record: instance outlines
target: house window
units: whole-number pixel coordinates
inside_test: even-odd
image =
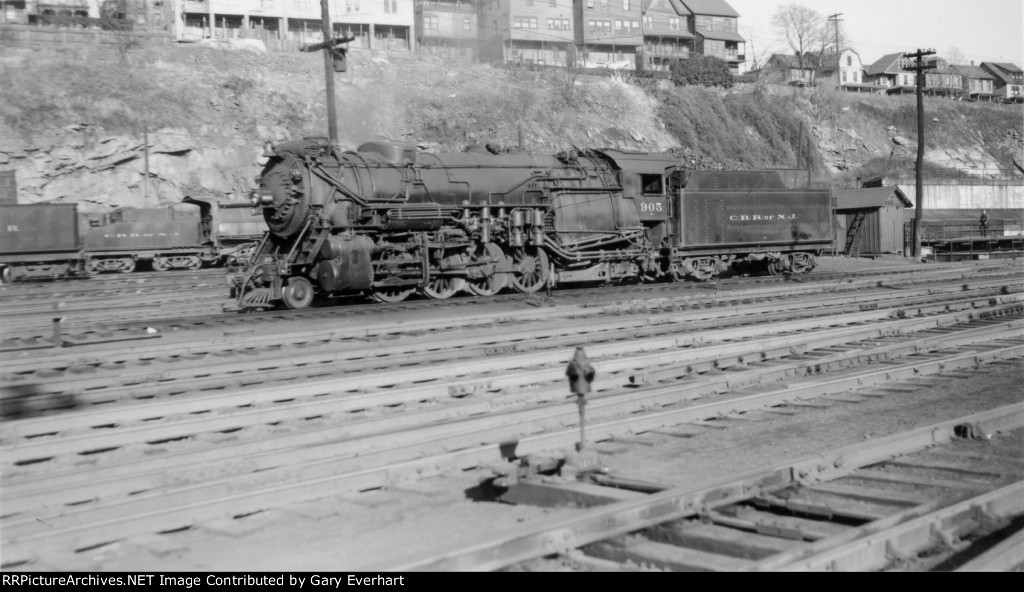
[[[438,17],[435,15],[424,15],[424,30],[438,30]]]
[[[465,17],[463,23],[463,30],[466,31],[471,31],[472,29],[471,24],[471,20],[469,17]]]
[[[615,31],[619,31],[623,30],[623,21],[621,20],[616,20],[615,23]]]
[[[847,82],[847,73],[848,72],[844,71],[842,73],[842,80],[843,82]]]
[[[587,0],[586,7],[589,9],[593,9],[594,7],[594,0]]]
[[[654,28],[653,19],[653,17],[648,16],[644,16],[643,18],[643,22],[644,26],[646,29],[650,29]]]
[[[680,30],[680,23],[679,18],[675,17],[669,17],[669,30]]]
[[[847,64],[848,66],[852,66],[852,56],[847,56]]]
[[[630,0],[623,0],[623,11],[629,11],[630,9]]]

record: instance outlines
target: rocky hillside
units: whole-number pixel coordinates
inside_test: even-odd
[[[120,205],[152,207],[177,202],[185,195],[241,200],[259,171],[263,144],[307,135],[326,136],[322,60],[319,55],[267,53],[258,46],[191,44],[147,47],[115,44],[5,48],[0,64],[0,169],[16,169],[21,202],[79,202],[83,211],[103,211]],[[666,81],[632,84],[618,78],[585,76],[564,72],[533,72],[429,61],[402,55],[383,57],[353,51],[348,72],[336,76],[340,142],[348,149],[373,138],[416,143],[425,149],[458,150],[470,143],[490,142],[511,150],[546,152],[576,146],[675,152],[690,168],[795,167],[799,158],[811,164],[819,180],[849,186],[854,179],[906,169],[916,150],[916,118],[912,98],[873,97],[755,85],[726,91],[675,87]],[[1011,174],[1022,159],[1021,108],[957,103],[935,99],[928,101],[930,166],[972,170],[982,175]]]

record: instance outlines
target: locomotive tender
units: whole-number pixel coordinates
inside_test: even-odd
[[[245,262],[266,230],[261,211],[255,218],[250,203],[219,203],[215,215],[211,202],[186,197],[183,202],[191,208],[119,208],[105,215],[77,214],[77,204],[44,204],[0,205],[0,271],[4,283],[33,278],[56,279],[83,273],[119,272],[128,273],[135,270],[139,262],[146,262],[156,271],[175,269],[197,269],[208,264]]]
[[[461,153],[421,154],[412,145],[374,141],[343,153],[321,137],[267,146],[268,159],[252,197],[254,206],[262,208],[268,230],[250,266],[230,280],[241,309],[283,306],[294,310],[309,307],[316,296],[367,295],[379,302],[398,302],[415,293],[442,300],[464,290],[477,295],[492,295],[507,287],[528,294],[552,283],[712,279],[734,267],[778,273],[803,273],[815,268],[815,257],[832,245],[832,197],[827,190],[789,189],[777,172],[688,172],[671,155],[614,150],[570,150],[554,155],[503,154],[476,145]]]

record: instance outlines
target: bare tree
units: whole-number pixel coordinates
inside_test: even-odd
[[[967,65],[967,58],[958,47],[951,45],[946,49],[946,58],[949,64],[954,65]]]
[[[823,39],[827,24],[824,16],[816,11],[801,5],[789,4],[780,7],[773,16],[772,21],[773,25],[781,31],[789,45],[796,54],[801,71],[805,69],[805,53],[819,50],[828,42]]]
[[[765,65],[770,54],[764,48],[759,51],[755,48],[754,34],[749,29],[746,33],[747,43],[747,62],[749,66],[748,72],[755,72],[758,79],[760,79],[760,71]]]

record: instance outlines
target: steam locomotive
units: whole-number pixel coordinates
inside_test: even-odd
[[[310,307],[316,297],[363,294],[379,302],[398,302],[416,293],[440,300],[464,291],[477,295],[492,295],[507,287],[526,294],[556,283],[713,279],[733,268],[780,273],[805,273],[814,269],[817,256],[833,242],[832,199],[828,190],[792,189],[776,171],[708,172],[685,170],[672,155],[605,149],[570,150],[551,155],[510,154],[479,145],[458,153],[427,154],[406,143],[370,142],[344,153],[322,138],[308,138],[266,147],[267,162],[251,197],[254,207],[261,208],[268,229],[249,267],[229,280],[240,309],[283,307],[296,310]]]

